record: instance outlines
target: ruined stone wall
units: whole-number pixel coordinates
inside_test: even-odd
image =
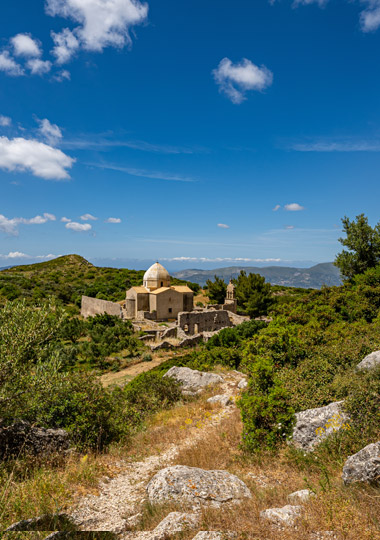
[[[88,297],[86,296],[82,296],[81,309],[81,315],[85,318],[96,315],[105,313],[116,316],[122,318],[122,308],[119,304],[112,302],[95,298]]]
[[[221,310],[219,311],[187,312],[180,313],[178,316],[178,327],[188,335],[193,335],[202,332],[212,332],[227,327],[233,326],[228,315],[227,311]]]

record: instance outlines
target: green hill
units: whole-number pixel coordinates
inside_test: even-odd
[[[56,297],[65,304],[71,304],[80,305],[82,295],[116,301],[125,299],[126,290],[133,286],[142,285],[144,270],[139,271],[133,270],[102,267],[97,267],[79,255],[71,254],[41,263],[13,267],[0,271],[0,305],[9,300],[14,300],[18,298],[26,298],[32,302],[50,296]],[[173,278],[173,284],[182,284],[187,282]],[[188,284],[194,288],[200,288],[195,284]]]

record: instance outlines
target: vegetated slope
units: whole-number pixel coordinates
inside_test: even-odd
[[[0,304],[8,300],[14,300],[18,298],[24,298],[34,301],[50,296],[55,296],[64,303],[80,305],[82,295],[116,301],[122,301],[125,297],[126,290],[133,286],[142,285],[144,270],[139,271],[133,270],[102,267],[97,267],[79,255],[72,254],[60,257],[47,262],[13,267],[0,271]],[[173,279],[173,284],[184,284],[181,280]]]
[[[210,270],[191,269],[179,271],[174,274],[177,278],[184,279],[190,279],[203,287],[208,279],[213,280],[215,275],[227,281],[231,278],[236,278],[243,269],[247,274],[252,273],[260,274],[262,276],[273,285],[277,285],[320,289],[323,285],[332,286],[337,286],[341,285],[339,269],[334,266],[333,263],[322,263],[309,268],[298,268],[274,266],[268,267],[239,267],[235,266]]]

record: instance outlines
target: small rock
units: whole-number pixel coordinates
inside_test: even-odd
[[[345,484],[348,484],[356,482],[365,482],[379,484],[380,482],[380,442],[376,442],[368,445],[357,453],[349,457],[344,464],[342,478]]]
[[[311,497],[315,497],[315,493],[308,489],[304,489],[291,493],[288,497],[288,499],[292,502],[304,502],[308,501]]]
[[[303,411],[296,414],[296,424],[293,430],[292,441],[295,446],[307,452],[312,451],[314,447],[331,434],[342,428],[349,419],[348,415],[343,412],[341,408],[343,401],[331,403],[327,406]]]
[[[357,366],[356,370],[366,370],[375,368],[380,365],[380,351],[375,351],[366,356]]]
[[[335,531],[317,531],[310,534],[310,540],[334,540],[338,538],[334,532]]]
[[[246,379],[242,379],[238,384],[237,387],[242,390],[247,388],[248,387],[248,383]]]
[[[142,516],[142,514],[141,512],[131,516],[126,520],[126,524],[130,527],[135,527],[139,522]]]
[[[302,507],[297,505],[287,505],[281,508],[273,508],[265,510],[260,513],[260,517],[267,519],[277,526],[290,526],[294,525],[296,518],[301,514]]]
[[[231,539],[236,538],[237,534],[236,533],[228,532],[206,531],[201,531],[197,533],[197,535],[192,539],[195,540],[227,540]]]
[[[187,501],[196,505],[205,505],[210,504],[218,507],[224,503],[232,503],[239,502],[243,499],[251,497],[251,493],[247,487],[240,479],[226,471],[220,471],[218,470],[210,471],[192,467],[178,465],[176,466],[168,467],[158,472],[152,479],[147,486],[147,491],[149,499],[151,503],[162,503],[169,500],[183,501]]]
[[[217,395],[212,397],[207,400],[207,402],[212,403],[219,403],[224,407],[234,404],[230,396],[226,394],[221,394],[223,395]]]
[[[196,528],[199,524],[199,515],[194,513],[193,514],[187,513],[176,512],[172,512],[152,531],[154,535],[160,538],[164,539],[171,535],[184,531],[188,529],[192,529]]]
[[[222,383],[225,381],[221,376],[214,373],[206,372],[202,372],[185,367],[181,367],[173,366],[163,377],[171,377],[181,383],[183,391],[190,392],[196,392],[200,390],[204,390],[207,386]]]

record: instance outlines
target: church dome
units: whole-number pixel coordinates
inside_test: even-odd
[[[157,262],[148,269],[144,275],[143,280],[144,287],[145,287],[151,290],[156,289],[162,287],[166,287],[170,286],[170,276],[168,272],[160,263]]]

